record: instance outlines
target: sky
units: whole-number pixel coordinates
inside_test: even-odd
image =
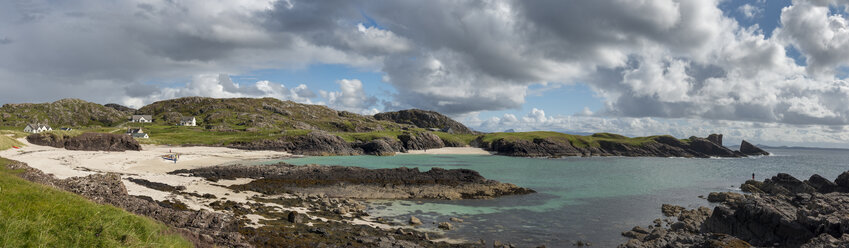
[[[64,98],[78,98],[99,103],[117,103],[137,108],[159,100],[188,96],[229,97],[272,97],[366,114],[412,108],[440,111],[479,131],[521,131],[548,130],[573,133],[611,132],[634,136],[668,134],[683,138],[723,132],[727,145],[745,140],[760,144],[849,148],[849,0],[643,0],[511,0],[427,1],[405,0],[338,0],[316,1],[280,0],[137,0],[115,1],[85,0],[12,0],[0,2],[0,103],[49,102]]]

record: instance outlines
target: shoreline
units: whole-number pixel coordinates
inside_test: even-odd
[[[439,148],[423,150],[409,150],[405,153],[399,153],[395,155],[402,155],[407,154],[414,155],[412,154],[425,155],[495,155],[495,153],[487,151],[481,148],[471,147],[442,147],[444,148]]]

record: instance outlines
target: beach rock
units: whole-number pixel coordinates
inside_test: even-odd
[[[838,185],[835,183],[817,174],[813,174],[805,183],[814,188],[817,192],[822,193],[828,193],[838,191]]]
[[[739,194],[740,193],[726,192],[712,192],[708,194],[707,200],[710,202],[718,203],[729,202],[739,201],[743,199],[743,195]]]
[[[390,138],[383,137],[366,142],[357,146],[362,149],[364,154],[374,155],[381,156],[390,156],[394,155],[399,152],[406,152],[406,150],[401,142],[397,140]]]
[[[404,148],[408,150],[420,150],[433,149],[445,147],[445,144],[440,137],[430,132],[416,132],[414,133],[406,133],[398,136],[398,138],[402,143]]]
[[[411,216],[408,222],[411,225],[420,225],[422,224],[421,220],[414,216]]]
[[[685,208],[680,206],[667,204],[662,204],[661,209],[663,215],[668,217],[675,216],[679,215]]]
[[[762,184],[761,189],[768,193],[777,194],[782,194],[786,195],[790,194],[807,193],[811,193],[816,192],[816,189],[809,185],[803,182],[788,174],[784,173],[780,173],[771,178],[764,181],[763,186]]]
[[[459,223],[463,223],[464,221],[464,220],[459,218],[453,217],[452,217],[448,219],[450,220],[450,221]]]
[[[451,230],[453,229],[453,225],[451,223],[447,222],[441,222],[438,224],[438,228],[446,230]]]
[[[740,152],[746,155],[754,156],[759,155],[769,155],[770,153],[763,150],[759,148],[744,140],[741,143],[740,148]]]
[[[835,180],[835,183],[839,188],[841,192],[849,192],[849,171],[841,173]]]
[[[416,168],[371,169],[347,166],[329,166],[313,165],[297,166],[283,163],[268,165],[243,165],[217,166],[169,172],[171,174],[188,174],[216,181],[222,179],[249,178],[257,179],[245,184],[229,186],[235,190],[248,190],[266,194],[299,193],[310,195],[322,195],[342,198],[387,199],[483,199],[507,195],[535,193],[534,191],[511,184],[488,180],[475,171],[466,169],[457,169],[447,170],[436,167],[422,173]]]
[[[839,239],[832,236],[824,233],[810,240],[806,243],[800,246],[800,248],[844,248],[849,247],[849,234],[843,234]]]
[[[301,214],[295,211],[290,211],[288,215],[287,214],[287,219],[289,222],[298,224],[303,223],[305,218],[303,214]]]

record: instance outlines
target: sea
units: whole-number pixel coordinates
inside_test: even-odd
[[[439,232],[447,238],[475,242],[483,239],[489,245],[495,240],[523,247],[535,247],[543,244],[549,247],[570,247],[578,241],[600,247],[614,247],[628,240],[620,235],[635,226],[649,226],[654,219],[662,217],[660,208],[663,202],[693,208],[701,206],[714,207],[705,198],[711,192],[740,192],[739,186],[754,175],[758,181],[781,173],[788,173],[803,181],[815,173],[832,180],[849,168],[849,150],[829,149],[767,149],[774,155],[743,158],[683,158],[573,157],[556,159],[477,155],[418,155],[404,154],[386,157],[374,156],[345,156],[311,157],[287,159],[283,162],[300,165],[307,164],[354,166],[369,168],[387,168],[408,167],[426,171],[433,167],[449,169],[462,168],[478,171],[484,177],[533,189],[539,193],[484,200],[371,200],[367,212],[374,217],[379,216],[404,225],[411,215],[421,219],[426,224],[418,228],[428,231]],[[454,223],[454,230],[442,231],[436,228],[436,223],[447,221],[451,216],[463,219],[463,223]]]

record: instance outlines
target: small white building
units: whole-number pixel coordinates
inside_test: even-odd
[[[24,132],[33,133],[38,133],[46,131],[50,131],[54,130],[48,125],[40,124],[29,124],[24,128]]]
[[[154,120],[153,119],[151,115],[133,115],[131,119],[131,122],[136,123],[150,123]]]
[[[182,126],[195,126],[197,125],[195,117],[182,117],[180,122],[179,125]]]

